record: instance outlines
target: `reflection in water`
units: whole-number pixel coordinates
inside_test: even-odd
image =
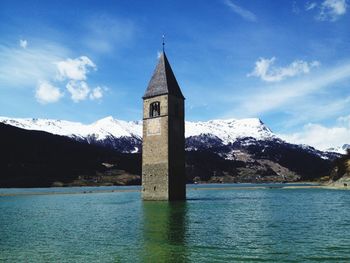
[[[186,262],[186,246],[185,242],[186,222],[186,202],[143,202],[143,226],[144,248],[142,252],[143,262]]]

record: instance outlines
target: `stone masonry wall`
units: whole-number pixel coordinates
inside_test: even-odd
[[[169,196],[168,185],[168,177],[169,173],[168,158],[169,160],[168,151],[168,95],[164,95],[144,100],[143,119],[144,119],[143,130],[143,141],[142,164],[142,195],[144,200],[168,200]],[[160,116],[155,118],[149,118],[149,105],[156,101],[160,101]]]

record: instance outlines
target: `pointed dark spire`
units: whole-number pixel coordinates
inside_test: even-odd
[[[170,65],[164,52],[162,52],[159,59],[158,64],[153,74],[143,98],[144,99],[156,96],[168,94],[185,99],[178,84]]]

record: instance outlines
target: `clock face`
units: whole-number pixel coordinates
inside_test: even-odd
[[[160,118],[156,118],[154,119],[148,119],[147,122],[147,136],[161,135],[161,120]]]

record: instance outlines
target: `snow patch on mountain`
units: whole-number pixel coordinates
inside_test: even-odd
[[[235,141],[240,138],[251,137],[257,140],[267,140],[277,138],[272,132],[260,119],[256,118],[249,118],[245,119],[238,119],[216,120],[212,120],[204,122],[192,122],[186,121],[185,131],[186,137],[194,136],[198,136],[202,134],[212,134],[216,136],[222,140],[226,144],[231,143]]]
[[[335,152],[341,154],[345,154],[348,152],[346,151],[350,149],[350,144],[344,144],[344,145],[336,147],[333,147],[326,149],[326,151],[331,152]]]
[[[63,120],[19,118],[12,118],[0,117],[0,122],[29,130],[40,130],[59,135],[85,138],[93,136],[96,140],[102,140],[112,136],[116,138],[125,137],[142,137],[142,121],[124,121],[115,119],[110,116],[99,120],[91,124],[84,124],[77,122],[72,122]],[[272,139],[276,137],[269,128],[264,125],[259,119],[255,118],[244,119],[212,120],[204,122],[192,122],[186,121],[185,126],[185,137],[196,136],[204,134],[211,134],[221,139],[225,144],[235,142],[238,138],[251,137],[260,140]]]
[[[141,138],[142,132],[142,122],[132,121],[129,122],[115,119],[110,116],[89,124],[83,124],[78,122],[74,122],[62,120],[43,119],[19,118],[12,118],[0,117],[0,122],[28,130],[36,130],[45,131],[53,134],[65,136],[82,138],[93,137],[97,140],[103,140],[111,136],[116,138],[125,137],[137,137]]]

